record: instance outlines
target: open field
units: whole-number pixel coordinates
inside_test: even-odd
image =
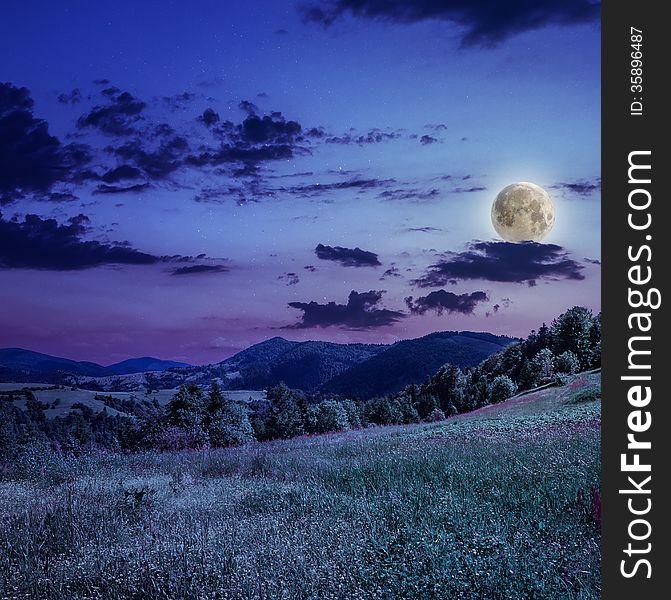
[[[598,496],[600,429],[599,375],[579,375],[567,386],[542,390],[436,424],[382,427],[218,450],[160,454],[110,455],[73,459],[36,455],[22,478],[0,482],[0,598],[88,599],[243,598],[387,599],[406,598],[530,599],[599,598],[600,501]]]
[[[29,383],[1,383],[0,392],[7,392],[15,390],[30,389],[38,401],[53,407],[44,411],[47,418],[65,415],[72,410],[74,404],[80,403],[89,407],[96,413],[102,411],[105,406],[104,402],[95,396],[109,396],[121,400],[134,399],[140,401],[146,400],[151,401],[156,400],[162,405],[166,405],[177,391],[176,389],[159,390],[149,394],[144,394],[136,392],[104,392],[79,389],[61,388],[49,384]],[[245,402],[251,399],[263,399],[266,391],[260,390],[232,390],[225,391],[225,395],[233,400]],[[110,415],[123,414],[113,408],[107,407],[107,411]],[[25,409],[25,400],[15,400],[16,405]]]

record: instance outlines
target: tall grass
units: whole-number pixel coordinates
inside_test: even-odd
[[[311,598],[327,599],[388,598],[549,598],[599,598],[599,525],[581,497],[599,481],[599,402],[581,402],[538,415],[527,414],[508,419],[452,419],[439,424],[382,428],[269,443],[227,450],[155,454],[89,456],[71,460],[41,455],[0,485],[0,597],[52,599]]]

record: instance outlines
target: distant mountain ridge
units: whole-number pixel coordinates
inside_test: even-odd
[[[171,368],[178,368],[189,367],[187,363],[159,359],[151,357],[146,357],[130,359],[107,366],[103,366],[93,362],[73,360],[19,348],[0,349],[0,380],[11,381],[13,377],[26,378],[37,380],[42,376],[49,378],[60,375],[72,375],[84,377],[105,377],[152,371],[164,371]]]
[[[443,364],[450,363],[463,368],[477,365],[491,355],[502,350],[514,340],[507,337],[484,333],[447,331],[434,333],[420,338],[400,341],[390,346],[384,351],[340,374],[322,386],[327,390],[346,395],[357,395],[363,398],[385,395],[399,391],[409,384],[419,384],[428,376],[433,375]]]
[[[515,339],[488,333],[444,331],[414,339],[402,340],[392,344],[344,344],[320,341],[291,341],[277,336],[249,347],[218,363],[202,366],[194,366],[147,357],[126,360],[106,367],[90,362],[80,362],[15,348],[0,350],[0,381],[40,381],[115,391],[138,389],[171,389],[188,382],[207,386],[216,378],[226,390],[255,390],[266,389],[283,382],[292,388],[316,392],[330,392],[365,399],[398,391],[412,383],[421,383],[426,376],[434,374],[443,364],[452,363],[463,368],[473,366],[512,343]]]
[[[391,344],[342,344],[315,341],[295,342],[276,337],[252,346],[217,364],[189,369],[190,375],[188,379],[197,383],[209,383],[208,379],[219,378],[224,387],[230,389],[264,389],[283,382],[292,388],[308,391],[330,392],[364,398],[396,392],[413,383],[421,383],[426,376],[434,374],[443,364],[452,363],[463,368],[476,365],[491,355],[502,350],[516,339],[482,332],[445,331],[433,333],[420,338],[404,340]]]
[[[330,342],[316,341],[294,342],[277,337],[251,347],[218,364],[228,373],[228,387],[240,389],[256,389],[269,387],[283,381],[290,387],[307,390],[317,389],[332,378],[365,361],[388,348],[386,345],[356,344],[341,344]]]

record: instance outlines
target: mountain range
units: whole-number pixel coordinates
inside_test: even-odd
[[[66,383],[102,390],[170,389],[187,382],[209,385],[216,378],[225,390],[261,390],[283,382],[292,388],[308,391],[330,392],[363,398],[395,392],[412,383],[421,383],[427,375],[433,375],[444,363],[452,363],[463,368],[473,366],[512,343],[515,339],[488,333],[446,331],[388,344],[342,344],[319,341],[298,342],[275,337],[252,346],[219,363],[202,366],[192,366],[182,363],[145,357],[105,366],[89,362],[80,362],[15,348],[0,350],[0,381],[41,381],[49,383]]]
[[[106,377],[151,371],[164,371],[172,368],[189,367],[187,363],[165,360],[149,357],[145,357],[130,359],[107,366],[103,366],[93,362],[79,361],[58,357],[19,348],[0,349],[0,380],[5,381],[21,381],[24,377],[29,381],[36,377],[49,377],[64,375],[71,375],[87,377]]]

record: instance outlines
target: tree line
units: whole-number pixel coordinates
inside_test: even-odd
[[[286,439],[307,434],[320,434],[377,425],[405,424],[436,421],[503,401],[517,393],[543,385],[561,384],[572,374],[601,366],[601,318],[582,307],[573,307],[548,325],[544,324],[525,339],[512,344],[473,367],[464,369],[447,363],[420,384],[411,384],[398,393],[366,400],[325,393],[307,393],[281,384],[268,390],[265,399],[241,402],[229,399],[214,380],[208,391],[195,384],[183,384],[165,407],[154,400],[119,399],[101,394],[95,397],[105,403],[104,411],[96,412],[84,404],[75,404],[67,415],[47,418],[44,411],[53,407],[40,403],[30,391],[6,392],[0,397],[0,457],[6,460],[18,457],[28,448],[38,446],[69,455],[92,450],[131,451],[147,450],[172,451],[194,448],[234,446],[257,440]],[[25,409],[19,408],[16,399],[25,400]]]

